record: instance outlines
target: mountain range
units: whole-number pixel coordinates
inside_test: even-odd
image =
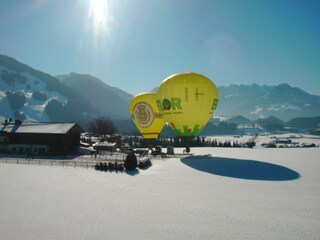
[[[133,96],[120,89],[110,86],[103,81],[91,75],[73,73],[55,76],[39,71],[5,55],[0,55],[0,123],[9,118],[27,121],[58,121],[77,122],[85,128],[87,122],[98,116],[106,116],[114,120],[120,129],[135,129],[128,110],[129,103]],[[215,116],[225,116],[229,118],[233,116],[240,116],[238,122],[273,116],[287,122],[294,118],[302,118],[320,116],[320,96],[310,94],[299,88],[292,87],[284,83],[276,86],[258,85],[241,85],[219,86],[219,102]]]
[[[215,114],[221,116],[241,115],[251,120],[270,116],[274,116],[283,120],[284,121],[288,121],[293,118],[300,117],[309,117],[320,116],[320,96],[312,95],[299,88],[288,86],[290,85],[284,83],[276,86],[260,86],[256,84],[250,85],[231,85],[227,87],[223,86],[219,87],[219,103]]]

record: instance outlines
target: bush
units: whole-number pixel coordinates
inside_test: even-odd
[[[125,161],[124,166],[127,171],[131,171],[136,169],[138,165],[137,157],[133,154],[128,154]]]
[[[63,117],[67,114],[64,106],[63,103],[59,102],[59,100],[55,99],[51,99],[47,104],[45,108],[45,110],[47,113],[51,121],[56,122],[63,121]]]
[[[249,141],[245,144],[249,147],[247,148],[252,148],[256,145],[254,141]]]
[[[32,99],[33,98],[40,101],[45,101],[47,100],[47,96],[46,94],[39,91],[34,91],[32,95]]]
[[[13,110],[16,110],[22,107],[23,107],[26,102],[26,98],[23,92],[19,91],[8,91],[6,92],[7,98],[8,100],[10,105]]]

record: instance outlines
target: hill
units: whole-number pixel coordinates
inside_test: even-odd
[[[300,128],[320,128],[320,116],[316,117],[295,118],[287,122],[285,125],[289,127]]]
[[[52,76],[27,66],[8,56],[0,55],[0,116],[0,120],[9,119],[17,119],[25,121],[50,121],[57,122],[61,121],[68,122],[77,122],[82,125],[92,117],[100,114],[96,107],[85,99],[76,91],[60,82]]]
[[[133,96],[117,88],[108,85],[99,79],[87,74],[83,74],[71,73],[66,75],[59,75],[55,77],[62,83],[75,90],[80,94],[90,103],[96,107],[99,112],[103,115],[115,120],[122,119],[130,119],[129,108],[129,102]]]
[[[248,119],[240,115],[237,116],[233,117],[232,117],[227,120],[228,123],[233,123],[239,125],[251,124],[253,122]]]

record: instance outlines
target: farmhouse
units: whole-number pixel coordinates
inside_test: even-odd
[[[26,123],[17,122],[13,123],[5,123],[0,129],[0,152],[33,154],[38,155],[48,154],[59,155],[66,154],[71,152],[80,145],[80,135],[83,131],[79,125],[75,123]]]

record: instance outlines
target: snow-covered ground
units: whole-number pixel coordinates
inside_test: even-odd
[[[232,136],[228,135],[222,136],[212,136],[206,137],[206,141],[210,141],[209,140],[223,143],[230,140],[231,144],[237,141],[239,144],[254,140],[256,144],[256,147],[260,147],[264,144],[275,143],[277,147],[301,147],[305,145],[315,144],[316,146],[320,145],[320,136],[311,135],[307,134],[287,133],[283,133],[285,134],[267,134],[254,136],[252,135],[236,135]],[[284,144],[280,142],[282,141],[290,141],[292,142],[288,144]],[[276,142],[279,141],[279,143]]]
[[[226,239],[319,239],[320,233],[320,173],[320,148],[284,148],[268,149],[259,147],[254,149],[242,148],[191,148],[193,155],[185,158],[154,159],[151,168],[128,173],[102,172],[91,169],[42,165],[0,164],[0,235],[2,240],[37,239],[55,240],[72,239]],[[181,153],[184,149],[174,149]]]

